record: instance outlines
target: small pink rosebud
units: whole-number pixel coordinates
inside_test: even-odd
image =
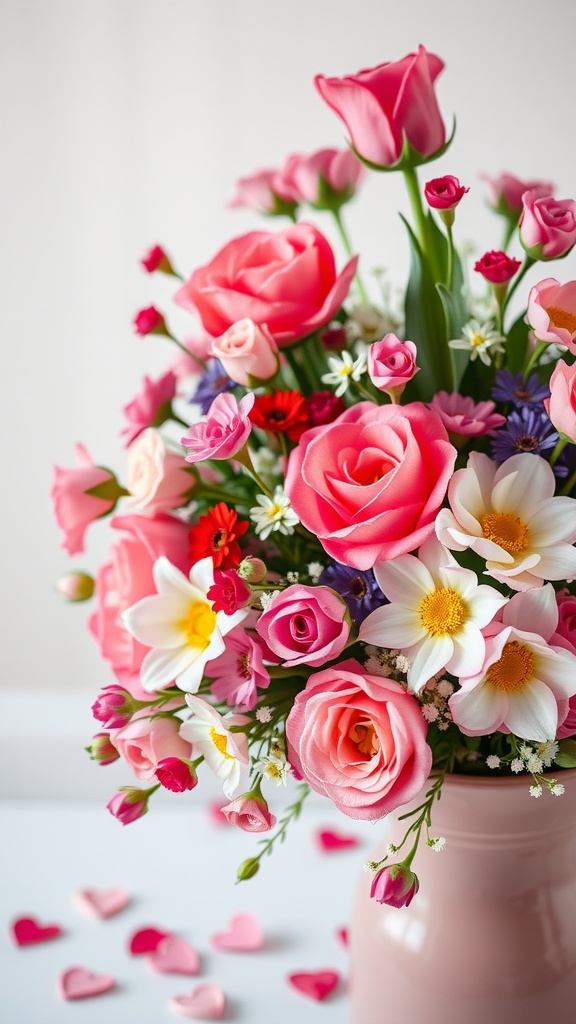
[[[165,757],[158,762],[155,773],[159,783],[165,788],[173,792],[182,792],[194,789],[198,782],[195,768],[192,762],[188,760],[175,757]]]
[[[419,882],[416,874],[403,864],[393,864],[382,869],[375,874],[371,885],[370,896],[380,903],[399,908],[409,905],[419,888]]]
[[[128,724],[136,710],[143,704],[135,700],[129,692],[118,684],[111,684],[102,690],[91,708],[94,718],[107,728],[116,729],[122,728]]]
[[[505,252],[498,250],[490,250],[483,255],[474,265],[474,270],[479,273],[489,282],[496,285],[506,283],[511,279],[521,266],[521,261],[510,257]]]
[[[166,324],[165,319],[161,312],[152,306],[141,309],[137,312],[134,318],[134,322],[135,332],[142,337],[151,334],[167,334]]]
[[[175,273],[169,258],[162,247],[158,245],[154,245],[149,249],[145,255],[140,261],[141,265],[147,273],[153,273],[157,271],[170,275],[174,275]]]
[[[247,832],[266,832],[275,826],[277,819],[269,810],[266,800],[258,792],[249,792],[240,796],[227,805],[221,808],[222,812],[229,823],[237,826]]]
[[[243,578],[234,570],[222,570],[214,569],[214,583],[207,592],[207,599],[212,602],[213,609],[216,613],[222,611],[227,615],[232,615],[238,610],[248,605],[251,599],[251,590]]]
[[[457,177],[450,175],[447,175],[429,180],[425,186],[424,193],[427,203],[431,208],[439,210],[452,210],[458,205],[464,194],[468,192],[469,188],[461,185]]]
[[[95,735],[92,740],[91,744],[85,748],[91,759],[96,761],[102,766],[108,765],[119,759],[120,755],[118,751],[111,741],[110,735],[106,731]]]
[[[368,373],[373,384],[380,390],[388,394],[393,402],[397,403],[406,385],[420,369],[416,364],[417,349],[414,343],[410,341],[402,341],[394,333],[388,333],[383,339],[370,345],[368,349],[367,361]]]
[[[148,809],[148,802],[152,789],[144,790],[132,787],[121,787],[106,805],[111,814],[119,820],[122,825],[126,825],[136,820],[146,814]]]
[[[67,600],[71,602],[79,602],[87,600],[93,596],[95,583],[94,578],[87,573],[80,571],[72,571],[60,577],[56,584],[57,591]]]

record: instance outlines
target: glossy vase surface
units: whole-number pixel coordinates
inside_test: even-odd
[[[422,842],[412,866],[420,879],[420,889],[409,906],[398,909],[379,904],[368,895],[372,876],[364,872],[357,887],[350,926],[350,1023],[357,1024],[446,1024],[447,1019],[462,1024],[542,1024],[547,1021],[576,1020],[576,769],[558,774],[566,793],[554,797],[546,788],[537,800],[529,794],[529,777],[496,778],[452,775],[445,780],[441,799],[433,806],[431,836],[445,836],[445,850],[435,853]],[[383,842],[370,853],[370,859],[381,860],[389,843],[400,842],[407,824],[389,817]],[[389,860],[403,859],[404,851]]]

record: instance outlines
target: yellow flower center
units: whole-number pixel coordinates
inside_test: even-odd
[[[233,755],[227,752],[226,748],[227,740],[226,735],[219,733],[214,726],[211,726],[209,730],[209,735],[211,740],[218,751],[225,759],[234,759]]]
[[[471,346],[475,348],[479,347],[485,343],[486,339],[484,335],[480,333],[475,333],[470,336],[469,340]]]
[[[552,306],[545,309],[550,319],[552,326],[559,328],[565,329],[572,334],[576,331],[576,314],[570,312],[559,307]]]
[[[530,649],[514,640],[505,645],[500,658],[497,662],[490,666],[486,675],[486,682],[498,689],[507,692],[515,692],[521,690],[534,675],[535,655]]]
[[[457,632],[465,622],[467,614],[467,608],[460,595],[453,588],[444,587],[427,594],[420,605],[419,614],[421,624],[431,636],[441,636]]]
[[[208,603],[204,601],[194,601],[189,606],[187,618],[184,624],[184,628],[187,638],[187,643],[191,646],[204,651],[210,643],[216,622],[216,615]]]
[[[378,753],[380,746],[378,739],[375,734],[374,726],[371,721],[367,720],[363,722],[357,722],[350,728],[348,736],[357,747],[360,753],[364,754],[370,757]]]
[[[485,537],[501,547],[511,555],[524,550],[528,545],[528,531],[526,526],[519,517],[509,513],[493,513],[486,514],[481,520],[481,526]]]

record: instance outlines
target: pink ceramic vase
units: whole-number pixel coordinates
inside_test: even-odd
[[[545,789],[538,800],[529,795],[529,777],[493,778],[454,775],[446,778],[440,799],[433,807],[431,836],[446,836],[445,850],[437,853],[422,844],[412,865],[420,880],[420,889],[409,906],[398,909],[379,904],[369,896],[371,876],[364,873],[357,888],[350,929],[350,1024],[446,1024],[447,1019],[463,1024],[527,1024],[576,1019],[576,769],[558,773],[567,791],[557,798]],[[370,855],[375,861],[383,857],[389,843],[400,842],[407,824],[390,818],[384,841]]]

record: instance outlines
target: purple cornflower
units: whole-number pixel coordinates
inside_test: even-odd
[[[207,414],[214,399],[220,394],[231,391],[236,385],[227,375],[220,361],[214,358],[208,361],[206,369],[200,379],[190,401],[199,405],[203,414]]]
[[[359,626],[371,611],[388,602],[377,583],[372,570],[361,571],[335,562],[325,568],[319,578],[319,584],[330,587],[342,596],[347,605],[351,617],[355,624]]]
[[[539,408],[531,408],[525,405],[509,413],[506,426],[498,431],[492,441],[492,451],[494,460],[500,463],[514,455],[525,452],[542,455],[547,451],[554,448],[558,440],[558,433],[554,428],[544,410]]]
[[[533,406],[541,402],[551,394],[547,385],[541,384],[537,373],[533,374],[524,382],[523,373],[513,374],[506,370],[499,370],[496,375],[495,382],[491,394],[493,400],[501,402],[511,402],[520,407]]]

